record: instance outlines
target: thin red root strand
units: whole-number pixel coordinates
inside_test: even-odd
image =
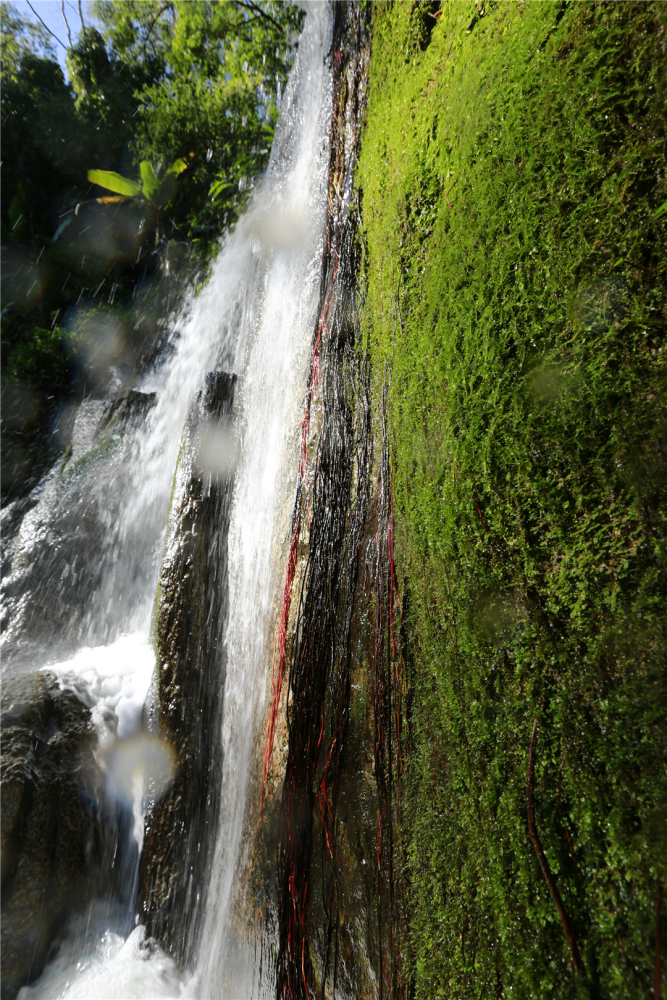
[[[298,543],[300,531],[300,511],[297,516],[290,545],[283,597],[283,602],[280,625],[278,636],[279,660],[277,678],[273,686],[273,699],[270,711],[266,737],[263,767],[263,776],[260,807],[260,820],[263,812],[263,802],[265,787],[274,740],[276,723],[283,681],[286,644],[286,634],[291,602],[292,590],[296,567]]]
[[[488,535],[488,531],[484,522],[482,514],[479,506],[475,497],[475,502],[481,522],[486,534]]]
[[[315,771],[319,749],[321,743],[323,732],[323,724],[324,722],[323,715],[322,713],[321,722],[321,728],[316,750],[313,763],[313,771]]]
[[[273,697],[266,734],[260,807],[260,820],[263,814],[263,802],[266,782],[275,735],[275,730],[284,674],[287,627],[297,560],[298,545],[300,534],[302,497],[299,491],[293,521],[293,529],[287,565],[280,624],[277,639],[279,658],[277,680],[272,663],[272,675]],[[308,460],[308,443],[312,396],[320,381],[320,363],[319,350],[323,328],[328,333],[327,321],[330,314],[333,301],[332,293],[338,264],[336,259],[333,277],[321,312],[316,335],[314,339],[307,391],[301,427],[299,482],[300,491],[306,481]]]
[[[326,792],[326,774],[331,762],[332,754],[337,741],[337,737],[335,737],[330,748],[328,756],[323,772],[322,777],[318,791],[318,803],[327,844],[327,848],[330,856],[333,860],[333,854],[330,842],[327,825],[322,807],[322,798],[323,796],[327,811],[332,822],[333,822],[333,817]]]
[[[380,853],[381,828],[382,826],[382,813],[379,818],[378,824],[377,835],[377,856],[378,870],[381,870]]]
[[[322,823],[325,834],[328,852],[331,858],[333,858],[328,832],[327,826],[322,806],[321,798],[322,792],[321,786],[318,790],[318,802],[321,818]]]

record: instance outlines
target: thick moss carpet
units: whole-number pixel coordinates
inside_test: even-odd
[[[383,372],[390,381],[389,408],[398,573],[411,697],[400,846],[409,920],[409,970],[417,997],[571,997],[648,998],[654,993],[659,882],[667,883],[667,700],[666,643],[667,353],[666,6],[652,3],[421,3],[375,4],[369,105],[358,176],[364,218],[366,321],[380,403]],[[529,835],[527,795],[530,743],[534,731],[534,838]],[[536,841],[562,910],[560,914],[539,859]],[[663,951],[667,937],[666,903],[662,904]]]

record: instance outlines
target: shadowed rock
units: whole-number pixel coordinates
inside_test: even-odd
[[[2,1000],[13,1000],[21,986],[40,973],[72,907],[82,904],[99,882],[103,869],[105,838],[99,806],[104,800],[104,779],[94,757],[96,738],[87,708],[70,692],[61,691],[53,674],[31,672],[4,681],[2,699]]]
[[[205,388],[191,407],[176,475],[156,610],[157,701],[152,722],[172,744],[178,755],[178,775],[168,795],[154,807],[147,820],[139,883],[139,912],[150,933],[183,965],[191,956],[204,909],[209,866],[217,828],[221,759],[222,700],[225,675],[223,632],[227,606],[227,539],[234,464],[231,425],[236,376],[218,372],[208,375]]]

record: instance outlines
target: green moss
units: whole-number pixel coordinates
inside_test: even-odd
[[[368,115],[358,176],[362,191],[366,246],[366,318],[377,373],[390,360],[390,408],[398,557],[412,676],[411,749],[406,780],[405,874],[411,906],[412,963],[418,997],[649,996],[653,985],[658,874],[667,869],[667,693],[665,651],[667,282],[664,154],[666,92],[664,11],[649,3],[447,3],[436,20],[433,4],[376,4]],[[575,978],[561,924],[527,833],[526,768],[532,718],[539,719],[535,791],[538,831],[584,958],[584,975]]]

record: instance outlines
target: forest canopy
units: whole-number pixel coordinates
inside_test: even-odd
[[[1,224],[3,265],[2,320],[3,429],[10,453],[3,456],[3,497],[27,476],[29,433],[41,439],[61,400],[91,390],[91,375],[79,365],[91,324],[81,321],[100,308],[122,318],[138,354],[146,351],[146,331],[137,330],[127,311],[152,274],[162,266],[186,261],[190,273],[211,255],[222,232],[237,220],[255,181],[267,164],[281,101],[304,14],[297,6],[277,0],[98,0],[81,10],[81,30],[66,53],[69,82],[56,59],[54,41],[45,26],[25,20],[17,6],[6,2],[0,7],[3,159]],[[134,198],[110,197],[110,190],[89,180],[89,171],[112,171],[140,193]],[[148,195],[147,176],[163,187],[166,173],[179,160],[185,160],[167,202],[156,210]],[[20,448],[11,447],[11,434],[24,441]]]

